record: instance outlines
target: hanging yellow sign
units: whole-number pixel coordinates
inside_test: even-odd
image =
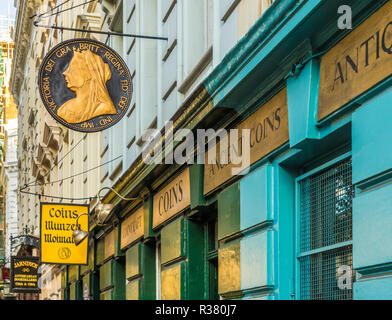
[[[73,265],[71,264],[87,265],[88,247],[88,237],[81,242],[78,246],[76,246],[72,235],[77,226],[76,222],[79,215],[78,223],[80,230],[89,231],[88,221],[89,205],[62,204],[58,203],[41,203],[41,224],[40,228],[41,234],[40,240],[41,244],[41,263]],[[79,216],[83,213],[87,215]]]

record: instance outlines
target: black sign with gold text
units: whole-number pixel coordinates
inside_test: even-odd
[[[40,290],[38,286],[38,277],[39,257],[27,257],[11,256],[11,291],[18,293],[40,293]]]
[[[132,83],[129,71],[124,61],[114,50],[102,43],[91,39],[74,39],[62,42],[50,50],[43,60],[40,69],[38,83],[42,100],[47,110],[53,118],[65,126],[73,130],[83,132],[93,132],[105,130],[118,122],[126,113],[132,98]]]

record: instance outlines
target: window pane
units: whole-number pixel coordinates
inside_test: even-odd
[[[305,179],[300,182],[300,250],[304,255],[299,258],[300,268],[300,299],[329,300],[341,300],[352,299],[352,284],[353,280],[352,263],[352,245],[339,248],[329,247],[352,239],[352,200],[353,196],[351,160],[345,160],[332,167],[319,172]],[[318,248],[316,252],[307,252]]]
[[[300,208],[301,212],[300,228],[301,232],[300,249],[303,252],[347,241],[352,239],[352,201],[353,193],[351,173],[351,160],[340,163],[334,167],[312,176],[300,182],[301,204]]]
[[[339,279],[341,284],[347,284],[340,278],[348,274],[342,271],[352,270],[352,246],[342,248],[328,251],[300,258],[300,299],[323,300],[345,300],[352,299],[352,285],[353,279],[351,279],[351,284],[350,288],[343,287],[339,288]],[[341,267],[346,267],[343,269],[338,269]],[[347,275],[351,277],[353,275],[349,274]]]

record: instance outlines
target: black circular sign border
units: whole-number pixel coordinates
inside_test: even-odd
[[[55,120],[63,125],[68,128],[75,131],[86,133],[99,132],[107,129],[113,126],[119,122],[124,116],[128,110],[133,97],[133,87],[132,78],[129,71],[128,67],[120,55],[114,50],[103,43],[99,41],[91,39],[78,38],[67,40],[62,42],[53,47],[46,55],[43,60],[40,66],[38,78],[38,83],[41,99],[47,111]],[[128,96],[126,106],[121,113],[117,113],[118,117],[113,121],[104,126],[96,128],[84,128],[76,127],[68,123],[52,112],[49,109],[45,102],[43,95],[43,88],[42,81],[44,69],[48,61],[57,50],[59,48],[71,43],[92,43],[106,49],[112,53],[121,64],[126,72],[129,83]]]

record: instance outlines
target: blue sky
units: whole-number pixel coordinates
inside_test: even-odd
[[[16,12],[16,8],[14,6],[14,0],[0,0],[0,15],[7,15],[8,13],[8,4],[10,7],[10,12],[12,17],[15,17]]]

